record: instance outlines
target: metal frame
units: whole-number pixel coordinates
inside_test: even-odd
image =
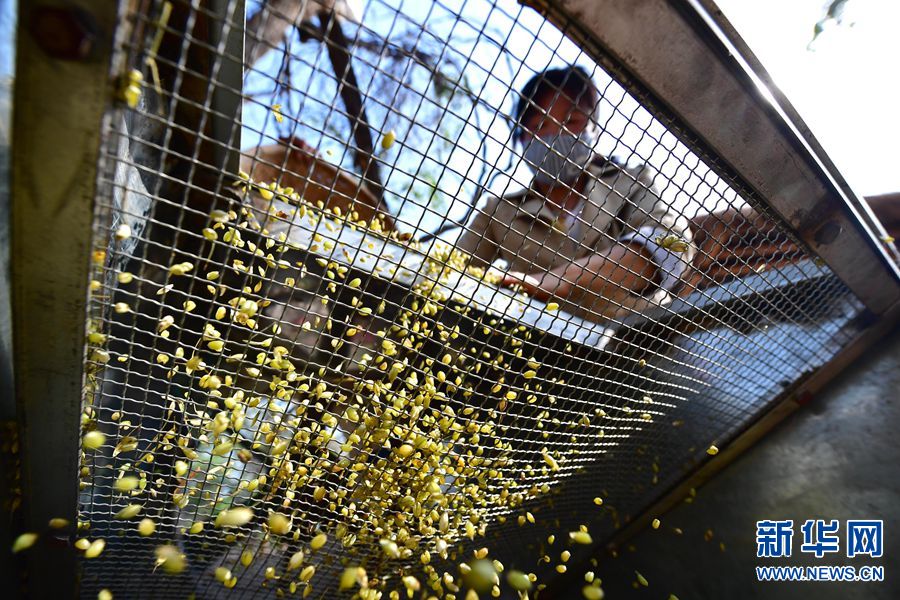
[[[614,537],[607,542],[607,549],[614,551],[623,546],[632,537],[648,526],[654,515],[662,515],[677,505],[689,495],[691,489],[699,488],[728,466],[789,416],[815,400],[815,396],[857,359],[871,346],[882,338],[900,323],[900,304],[896,304],[877,319],[870,319],[856,337],[830,361],[827,368],[822,368],[811,374],[775,399],[770,409],[733,438],[714,459],[706,462],[689,476],[669,490],[633,520],[618,531]]]
[[[687,124],[699,141],[694,144],[722,161],[718,168],[731,170],[747,188],[763,199],[875,314],[884,314],[900,297],[900,271],[880,238],[885,235],[863,201],[852,191],[782,95],[775,90],[764,70],[725,20],[708,1],[620,0],[525,0],[557,23],[580,22],[581,31],[573,31],[587,52],[653,100],[648,107],[664,107],[664,120]]]
[[[34,6],[28,2],[20,2],[20,23],[27,25],[18,29],[11,180],[12,198],[11,262],[13,298],[16,400],[21,446],[25,530],[46,533],[49,518],[63,517],[75,523],[80,446],[80,427],[87,285],[91,253],[91,230],[102,117],[114,94],[110,73],[110,53],[117,20],[117,3],[95,0]],[[70,545],[69,530],[46,536],[29,553],[28,596],[39,598],[69,598],[76,588],[76,553]],[[54,45],[61,32],[81,36],[81,55],[60,57]],[[37,22],[36,11],[57,5],[59,10],[50,21]]]

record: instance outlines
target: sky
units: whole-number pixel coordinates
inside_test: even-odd
[[[0,144],[7,145],[11,136],[11,119],[12,89],[11,85],[13,78],[15,54],[15,41],[16,5],[15,0],[0,0]]]
[[[16,11],[16,4],[15,0],[0,0],[0,78],[6,79],[12,74],[14,67],[14,54]]]
[[[814,25],[825,15],[829,2],[822,0],[717,0],[719,6],[771,75],[775,83],[797,110],[837,167],[857,193],[865,195],[900,191],[900,78],[897,74],[900,55],[900,0],[847,0],[843,24],[829,22],[810,50],[807,46],[812,38]]]

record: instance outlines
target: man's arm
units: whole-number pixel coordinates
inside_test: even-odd
[[[619,307],[652,286],[658,277],[658,268],[650,258],[650,253],[643,244],[618,243],[601,252],[595,253],[543,273],[508,273],[503,280],[503,285],[518,285],[528,294],[540,300],[556,299],[594,314],[607,315],[615,313]]]

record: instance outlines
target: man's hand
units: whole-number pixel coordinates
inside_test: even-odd
[[[609,311],[614,311],[630,298],[642,293],[659,276],[645,246],[638,244],[624,244],[616,244],[604,252],[590,255],[549,271],[532,273],[510,272],[503,275],[500,285],[506,287],[516,286],[528,295],[545,302],[552,298],[581,308],[595,314],[605,314]]]
[[[521,272],[509,272],[504,275],[500,285],[504,287],[518,287],[527,294],[541,301],[546,301],[553,297],[562,298],[568,296],[570,288],[569,284],[553,271],[529,274]]]

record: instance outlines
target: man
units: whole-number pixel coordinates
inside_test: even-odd
[[[512,137],[523,147],[523,158],[535,173],[528,189],[501,197],[490,197],[460,237],[456,247],[472,254],[475,264],[486,266],[502,258],[510,268],[502,283],[519,286],[537,299],[558,301],[566,310],[592,318],[622,316],[668,300],[694,254],[688,220],[663,202],[653,185],[654,173],[644,165],[629,166],[601,156],[594,151],[601,129],[596,116],[600,93],[585,70],[578,66],[547,70],[533,77],[523,88],[514,115],[517,126]]]

